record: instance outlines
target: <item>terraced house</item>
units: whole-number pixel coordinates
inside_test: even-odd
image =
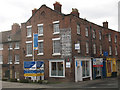
[[[120,64],[120,33],[114,30],[108,28],[108,22],[103,22],[103,26],[100,26],[89,21],[85,19],[80,18],[80,14],[78,10],[74,8],[72,10],[69,14],[63,14],[62,9],[62,5],[58,2],[57,2],[53,4],[54,8],[54,10],[50,8],[45,5],[43,5],[38,9],[36,9],[32,10],[32,15],[26,22],[21,24],[20,45],[20,51],[21,53],[19,57],[21,63],[19,64],[21,68],[22,71],[24,66],[23,62],[26,61],[39,61],[44,62],[43,68],[44,72],[42,75],[24,74],[26,72],[21,72],[22,77],[20,78],[29,78],[33,80],[37,80],[42,79],[53,81],[55,80],[66,81],[76,81],[90,80],[98,78],[110,77],[113,76],[120,75]],[[34,34],[38,34],[38,49],[36,50],[33,49],[34,38]]]

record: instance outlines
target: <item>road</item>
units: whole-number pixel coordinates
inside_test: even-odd
[[[101,90],[105,89],[105,90],[109,89],[107,90],[116,90],[118,87],[118,78],[106,78],[104,79],[100,79],[88,81],[76,82],[78,83],[72,82],[65,82],[53,84],[40,84],[26,83],[19,83],[7,82],[3,81],[5,82],[2,82],[2,86],[3,90],[5,89],[3,88],[23,88],[22,90],[25,88],[29,88],[30,90],[30,88],[34,90],[39,90],[39,88],[45,88],[43,89],[47,88],[51,89],[49,88],[68,88],[73,89],[71,88],[75,89],[86,90],[90,89],[94,90],[94,88],[98,88],[96,89],[99,90],[99,88],[104,88]]]

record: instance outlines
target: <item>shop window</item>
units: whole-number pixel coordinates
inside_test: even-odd
[[[82,61],[82,77],[90,76],[90,68],[89,63],[90,65],[89,61]]]
[[[49,72],[50,76],[51,77],[65,77],[65,72],[64,61],[63,60],[59,60],[57,61],[49,61],[49,65],[50,73]]]

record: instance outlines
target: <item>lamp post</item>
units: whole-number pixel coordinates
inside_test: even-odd
[[[11,37],[9,35],[8,38],[8,43],[9,55],[8,61],[9,67],[9,77],[8,77],[10,80],[10,49],[9,45],[11,41]]]

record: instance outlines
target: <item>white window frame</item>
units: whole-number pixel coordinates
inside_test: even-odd
[[[54,21],[53,24],[53,34],[56,35],[54,34],[59,34],[60,32],[60,23],[59,25],[60,21]],[[57,32],[55,31],[54,26],[55,24],[59,24],[58,29],[59,27],[59,31]]]
[[[89,44],[90,43],[86,42],[86,54],[90,53],[89,52]]]
[[[115,46],[115,55],[118,55],[117,46]]]
[[[49,77],[59,77],[64,78],[65,76],[65,61],[63,60],[49,60]],[[63,76],[51,76],[51,68],[52,70],[51,65],[52,62],[57,62],[55,63],[59,62],[63,62]]]
[[[109,55],[112,55],[112,48],[113,47],[109,46]]]
[[[4,56],[0,55],[0,60],[1,58],[0,64],[3,64],[3,57]]]
[[[103,39],[102,38],[102,34],[100,30],[99,32],[99,40]]]
[[[86,27],[85,30],[85,36],[88,37],[89,35],[88,27]]]
[[[102,54],[102,45],[100,45],[100,54]]]
[[[15,48],[14,49],[20,49],[20,43],[18,42],[15,43]],[[17,47],[17,46],[19,46]],[[18,44],[18,45],[17,45]]]
[[[56,40],[60,41],[60,38],[54,38],[52,39],[53,43],[53,55],[52,53],[53,56],[60,55],[62,54],[60,53],[54,53],[54,41],[58,41]]]
[[[8,55],[8,63],[6,64],[12,64],[13,59],[12,61],[12,55]],[[11,57],[11,58],[10,59],[10,57]]]
[[[77,34],[80,34],[80,26],[81,25],[77,24]]]
[[[117,43],[117,35],[115,35],[115,41],[113,42]]]
[[[79,54],[81,51],[81,46],[80,48],[81,44],[80,46],[80,41],[77,41],[77,44],[79,44],[79,49],[77,51]]]
[[[93,44],[93,54],[96,54],[96,44]]]
[[[20,58],[19,54],[16,54],[15,57],[15,63],[13,64],[19,64],[20,62]],[[16,59],[19,57],[19,60]],[[18,57],[17,58],[17,56],[18,56]]]
[[[95,29],[91,31],[93,32],[93,37],[95,40],[96,36]]]
[[[0,50],[3,50],[3,44],[0,44]]]
[[[8,50],[12,50],[13,48],[13,43],[8,43]]]
[[[27,29],[27,38],[32,37],[32,25],[26,27]],[[31,35],[28,35],[28,28],[31,28]]]
[[[111,42],[111,34],[108,34],[108,41]]]
[[[39,24],[36,26],[41,27],[42,27],[42,30],[45,30],[43,28],[43,24]],[[43,36],[43,33],[39,33],[39,29],[38,31],[38,36]]]
[[[27,44],[32,44],[32,41],[26,41],[26,57],[32,56],[32,54],[27,54]],[[33,53],[33,49],[32,47],[32,51]]]
[[[43,52],[41,53],[36,54],[38,55],[44,55],[44,44],[43,47]],[[41,43],[42,42],[43,44],[44,40],[38,40],[38,43]],[[38,48],[38,53],[39,51],[39,46]]]

